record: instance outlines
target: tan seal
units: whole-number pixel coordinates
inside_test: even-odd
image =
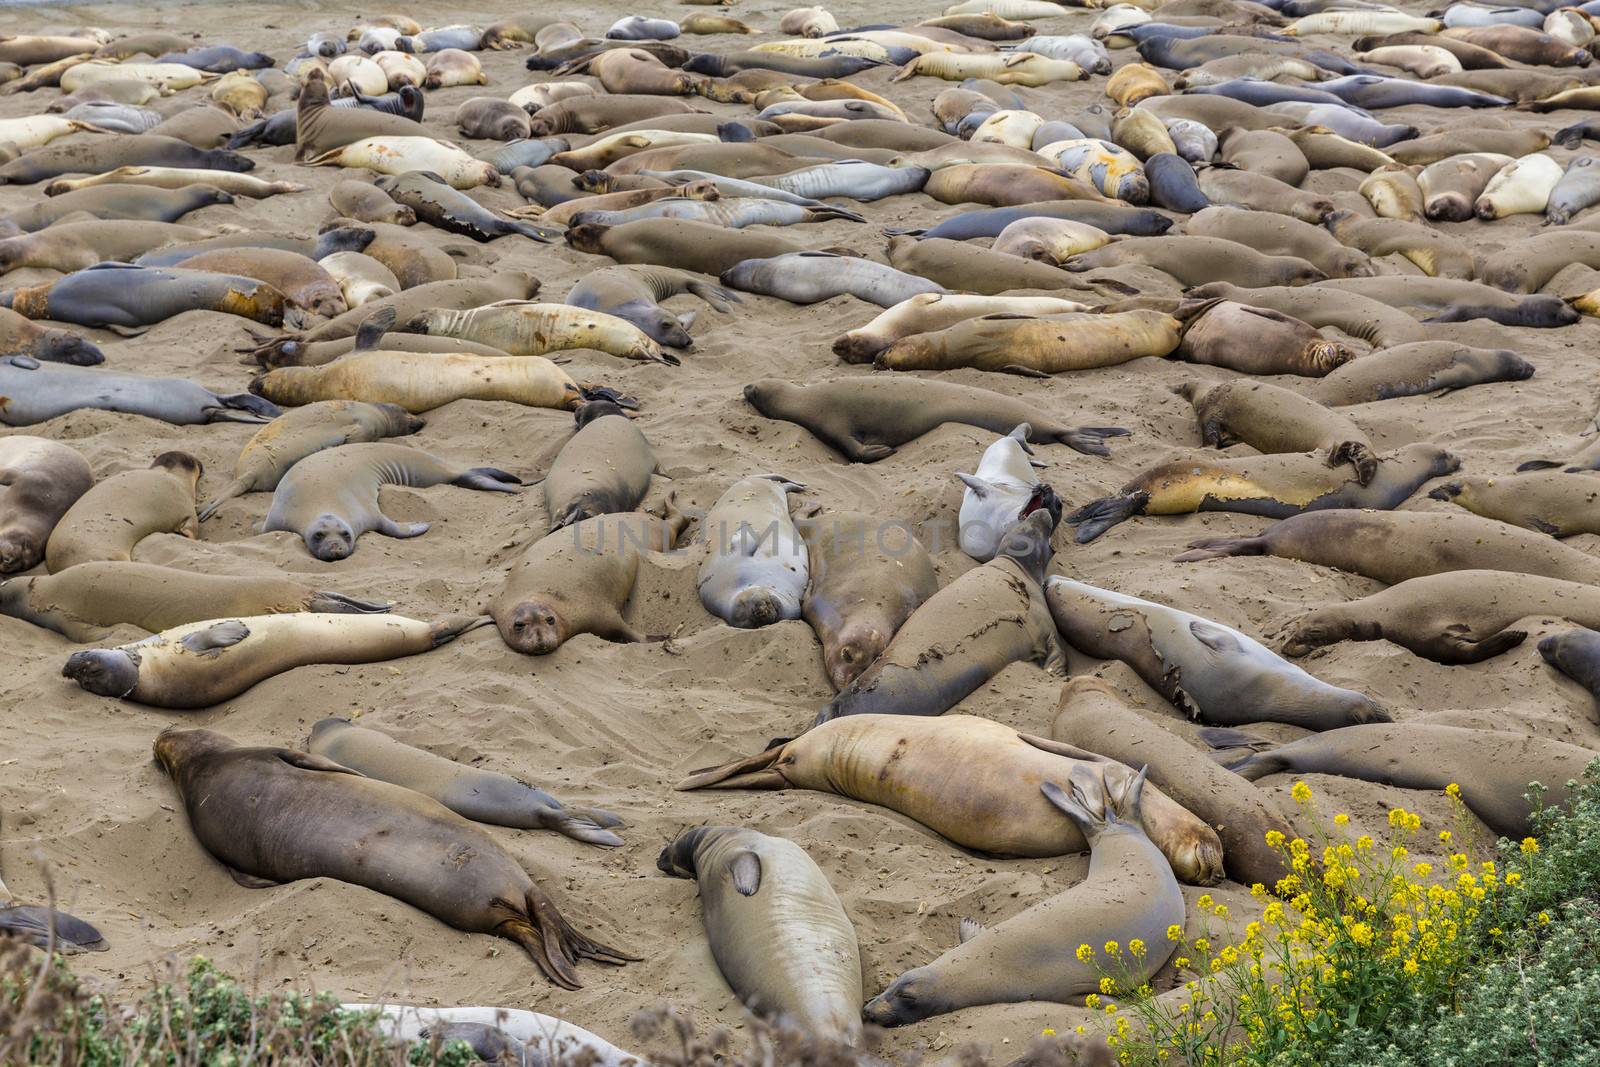
[[[195,491],[203,469],[199,460],[185,452],[169,452],[158,455],[149,468],[122,472],[103,480],[81,496],[60,520],[49,540],[44,559],[52,574],[82,563],[100,560],[130,560],[133,548],[145,537],[157,533],[176,533],[191,538],[198,535],[198,520],[195,513]]]

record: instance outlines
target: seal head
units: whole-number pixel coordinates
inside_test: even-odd
[[[751,588],[740,592],[733,602],[729,621],[734,627],[754,629],[774,624],[784,617],[778,597],[772,590],[763,588]]]
[[[22,529],[13,529],[0,532],[0,574],[12,573],[27,569],[43,558],[44,546],[36,535]]]
[[[62,675],[76,682],[86,691],[105,697],[125,698],[135,689],[139,680],[138,657],[125,648],[80,650],[70,656],[63,668]]]
[[[604,254],[601,244],[601,239],[610,227],[595,223],[582,223],[568,228],[565,233],[565,240],[570,247],[578,251],[593,254]]]
[[[502,637],[508,646],[521,654],[544,655],[552,653],[570,637],[568,622],[552,607],[536,598],[519,603],[500,627]]]
[[[354,549],[357,536],[347,522],[337,516],[325,513],[319,516],[308,525],[303,535],[307,548],[314,557],[325,562],[335,562],[349,557]]]
[[[694,879],[697,871],[696,853],[702,843],[716,828],[704,826],[686,830],[659,853],[656,866],[661,872],[671,876]]]

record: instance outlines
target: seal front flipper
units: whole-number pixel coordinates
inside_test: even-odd
[[[964,944],[984,931],[984,925],[969,917],[963,917],[960,921],[958,931],[958,944]]]
[[[1235,728],[1217,727],[1201,727],[1195,735],[1212,749],[1223,750],[1244,748],[1254,750],[1263,750],[1277,746],[1277,742]]]
[[[353,775],[357,777],[367,777],[359,772],[325,757],[294,749],[280,749],[277,757],[283,762],[291,766],[308,771],[345,774]]]
[[[251,634],[249,629],[241,620],[228,620],[218,622],[203,630],[190,633],[181,640],[182,647],[191,652],[203,655],[216,652],[241,642]]]
[[[1466,665],[1482,662],[1506,652],[1520,644],[1527,638],[1528,632],[1523,630],[1505,629],[1481,640],[1472,638],[1466,628],[1458,624],[1447,629],[1423,643],[1429,658],[1446,665]]]
[[[1266,537],[1258,536],[1231,536],[1196,540],[1188,545],[1188,550],[1174,557],[1175,562],[1188,562],[1235,556],[1262,555],[1268,550]]]
[[[1187,625],[1191,635],[1202,645],[1218,657],[1236,654],[1244,651],[1236,636],[1225,628],[1200,620],[1193,620]]]
[[[729,875],[733,886],[740,895],[748,897],[754,895],[759,889],[762,877],[762,867],[759,855],[753,851],[744,849],[734,853],[729,862]]]
[[[393,329],[397,318],[397,310],[392,304],[379,309],[365,319],[357,331],[353,350],[366,350],[376,348],[384,335]]]
[[[1139,491],[1104,498],[1090,503],[1068,515],[1065,521],[1070,525],[1077,526],[1075,541],[1081,544],[1093,541],[1111,527],[1143,512],[1149,500],[1149,492]]]

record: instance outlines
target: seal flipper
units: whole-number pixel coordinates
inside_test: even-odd
[[[224,865],[229,874],[236,883],[245,888],[255,889],[272,888],[282,884],[276,881],[244,873],[230,866]]]
[[[514,493],[522,483],[519,477],[506,471],[491,467],[476,467],[468,470],[449,484],[477,490]]]
[[[1113,762],[1109,758],[1063,742],[1019,732],[1018,737],[1028,744],[1043,751],[1069,758],[1088,762],[1103,763]]]
[[[223,649],[239,643],[250,635],[250,630],[241,620],[233,619],[215,622],[203,630],[192,632],[181,639],[180,644],[186,650],[198,654],[216,653]]]
[[[535,885],[529,884],[521,911],[509,902],[498,899],[493,902],[496,907],[512,913],[494,932],[524,947],[539,968],[552,982],[565,988],[576,989],[581,987],[573,965],[578,958],[587,958],[599,962],[621,965],[638,959],[598,943],[580,934],[565,921],[552,901]]]
[[[1093,541],[1110,528],[1134,516],[1142,514],[1149,500],[1149,493],[1141,491],[1103,498],[1078,509],[1066,517],[1066,523],[1079,527],[1075,534],[1075,541],[1081,544]]]
[[[206,406],[203,410],[210,422],[264,423],[283,414],[279,406],[251,392],[216,396],[219,407]]]
[[[397,317],[397,309],[391,305],[380,308],[362,322],[356,334],[354,350],[358,351],[376,348],[384,335],[393,330]]]
[[[762,877],[762,867],[759,855],[747,849],[740,849],[732,858],[729,864],[729,874],[735,890],[742,896],[753,896],[759,889]]]
[[[431,527],[431,523],[424,521],[409,523],[399,523],[386,516],[379,515],[379,520],[373,528],[382,535],[400,539],[407,539],[416,537],[426,533]]]
[[[56,950],[61,952],[88,951],[107,951],[110,946],[97,928],[74,916],[39,905],[0,905],[0,932],[39,948],[46,948],[50,943],[50,930],[54,928]]]
[[[982,924],[969,917],[963,917],[960,921],[958,931],[958,944],[964,944],[983,932],[985,928]]]
[[[1473,639],[1465,627],[1452,626],[1425,642],[1422,647],[1430,658],[1447,665],[1467,665],[1481,662],[1504,653],[1522,643],[1529,636],[1526,630],[1504,629],[1481,640]]]
[[[626,842],[619,836],[608,828],[622,825],[622,820],[617,816],[601,809],[549,808],[542,821],[543,828],[551,830],[577,841],[604,847],[619,847]]]
[[[390,612],[393,608],[393,603],[385,601],[365,600],[330,591],[314,591],[307,603],[307,611],[323,613],[377,614]]]
[[[1221,750],[1243,748],[1262,750],[1276,746],[1277,742],[1238,729],[1222,727],[1202,727],[1197,732],[1197,737],[1212,749]]]
[[[1174,557],[1175,562],[1189,562],[1234,556],[1267,555],[1268,542],[1264,535],[1251,536],[1233,536],[1201,539],[1189,543],[1188,550]]]
[[[1219,625],[1202,620],[1194,620],[1189,623],[1188,630],[1196,640],[1212,653],[1218,656],[1243,652],[1243,647],[1234,633]]]
[[[430,631],[433,649],[439,647],[468,632],[495,623],[491,615],[482,615],[478,616],[455,616],[431,624]]]
[[[326,757],[294,749],[280,749],[277,756],[282,762],[300,769],[317,772],[349,774],[359,777],[366,777],[364,774]]]
[[[1365,486],[1369,484],[1377,472],[1379,460],[1365,441],[1344,441],[1333,446],[1329,451],[1327,463],[1331,468],[1347,462],[1354,468],[1358,485]]]
[[[1083,454],[1099,456],[1110,456],[1110,449],[1102,442],[1107,438],[1132,435],[1130,431],[1121,427],[1078,427],[1066,430],[1050,438],[1044,438],[1040,440],[1052,440],[1065,445]]]
[[[674,787],[678,792],[710,787],[734,789],[786,789],[789,784],[780,771],[773,769],[786,747],[787,741],[770,746],[766,751],[753,756],[744,757],[719,766],[697,770]]]
[[[956,477],[972,492],[981,500],[987,497],[993,490],[992,484],[974,475],[957,472]]]

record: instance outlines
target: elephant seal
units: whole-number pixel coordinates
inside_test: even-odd
[[[1264,454],[1316,452],[1326,450],[1328,466],[1350,463],[1361,485],[1367,485],[1377,473],[1378,461],[1369,438],[1349,417],[1278,385],[1236,379],[1210,386],[1194,381],[1181,384],[1175,391],[1193,404],[1199,422],[1202,443],[1223,449],[1242,442]]]
[[[1089,291],[1090,287],[1081,280],[1051,264],[944,239],[903,236],[891,237],[887,249],[888,261],[895,269],[927,279],[938,286],[983,295],[995,295],[1012,290],[1025,289],[1055,290],[1070,289]]]
[[[832,720],[756,755],[695,772],[675,787],[679,789],[813,789],[891,808],[959,846],[995,856],[1042,857],[1084,852],[1087,839],[1078,827],[1063,819],[1035,790],[1045,779],[1062,779],[1086,761],[1062,755],[1055,744],[981,717],[952,714],[941,716],[863,715]],[[1213,884],[1223,876],[1221,847],[1215,831],[1153,787],[1149,787],[1139,822],[1179,879],[1190,884]],[[1089,766],[1105,765],[1104,757],[1094,757]]]
[[[1033,452],[1028,443],[1029,426],[1021,424],[986,448],[974,473],[956,475],[966,487],[958,515],[958,543],[965,554],[983,564],[992,559],[1006,533],[1035,510],[1050,512],[1051,530],[1060,517],[1061,503],[1051,486],[1042,482],[1034,470]]]
[[[896,632],[877,659],[819,712],[816,723],[859,714],[939,715],[952,708],[1012,663],[1026,659],[1057,675],[1065,675],[1065,659],[1039,587],[1051,555],[1050,536],[1056,520],[1047,510],[1033,511],[1003,537],[992,561],[964,574],[925,601]]]
[[[547,655],[578,634],[591,633],[610,642],[641,642],[651,639],[625,622],[623,611],[632,594],[644,551],[670,552],[689,521],[675,506],[669,493],[663,518],[646,512],[597,515],[533,541],[513,567],[488,608],[507,646],[528,655]]]
[[[529,113],[518,105],[497,97],[472,97],[458,106],[454,116],[454,122],[463,135],[470,138],[510,141],[530,137]]]
[[[413,413],[426,412],[460,399],[497,400],[532,406],[569,410],[580,401],[581,388],[553,363],[544,357],[480,356],[462,353],[434,353],[394,350],[359,351],[333,364],[311,367],[290,366],[273,369],[251,381],[251,393],[293,406],[324,400],[347,399],[394,403]]]
[[[1009,206],[992,207],[954,215],[929,228],[888,229],[883,232],[891,236],[906,234],[923,237],[965,240],[977,237],[995,237],[1010,225],[1020,220],[1033,217],[1067,219],[1089,225],[1111,234],[1154,236],[1167,232],[1172,225],[1172,219],[1158,211],[1113,203],[1101,203],[1086,201],[1049,200]]]
[[[1531,377],[1536,369],[1519,355],[1507,349],[1482,349],[1445,341],[1423,341],[1391,346],[1346,364],[1320,381],[1311,396],[1328,406],[1344,406],[1397,397],[1422,395],[1491,382],[1520,381]]]
[[[0,184],[30,184],[70,174],[101,174],[127,166],[187,167],[242,172],[254,169],[255,161],[238,153],[217,149],[199,149],[181,140],[154,133],[143,133],[50,145],[30,151],[0,167]]]
[[[1223,864],[1229,878],[1242,884],[1273,886],[1289,872],[1280,852],[1265,844],[1265,834],[1275,829],[1286,837],[1294,836],[1287,821],[1263,793],[1239,780],[1159,721],[1161,714],[1145,715],[1131,706],[1123,695],[1100,678],[1080,675],[1065,682],[1051,730],[1053,741],[1079,750],[1079,758],[1090,759],[1093,753],[1130,766],[1144,766],[1150,782],[1216,830],[1223,846]]]
[[[624,842],[610,828],[622,825],[622,821],[612,813],[598,809],[568,808],[546,791],[508,775],[463,764],[399,741],[380,731],[359,726],[344,718],[326,718],[315,724],[306,742],[306,752],[325,758],[366,777],[421,792],[461,816],[472,821],[522,829],[547,829],[584,843],[616,848]]]
[[[996,238],[991,251],[1038,261],[1057,266],[1079,253],[1101,247],[1112,240],[1112,236],[1096,228],[1070,220],[1033,217],[1019,220],[1005,228]]]
[[[1512,294],[1479,282],[1453,279],[1387,276],[1336,278],[1316,283],[1316,287],[1351,292],[1396,308],[1417,308],[1435,312],[1425,322],[1461,322],[1482,318],[1505,325],[1535,328],[1557,328],[1581,321],[1581,314],[1560,297],[1546,294]]]
[[[388,537],[407,538],[421,535],[431,528],[429,522],[397,523],[382,512],[379,503],[379,488],[389,484],[421,488],[447,483],[475,490],[512,493],[521,482],[513,475],[492,467],[464,468],[410,446],[382,443],[346,444],[319,451],[295,464],[280,480],[261,532],[284,530],[301,535],[313,557],[328,562],[345,559],[355,551],[358,537],[372,529]]]
[[[1417,185],[1423,197],[1423,215],[1431,221],[1466,221],[1474,216],[1474,206],[1496,174],[1513,161],[1510,156],[1481,153],[1466,153],[1451,156],[1428,165],[1417,175]]]
[[[372,301],[301,334],[275,339],[253,351],[261,361],[304,344],[354,337],[373,316],[392,308],[397,322],[407,322],[426,311],[471,309],[506,300],[527,301],[538,294],[541,282],[525,271],[501,271],[490,277],[448,279],[417,284],[408,280],[396,264],[379,255],[374,255],[397,275],[405,289],[393,296]],[[371,255],[375,241],[355,250]],[[333,250],[329,250],[311,258],[321,258]]]
[[[1546,210],[1550,197],[1563,176],[1563,167],[1542,152],[1523,156],[1496,173],[1474,204],[1474,214],[1480,219],[1487,221],[1508,217],[1517,214],[1539,214]]]
[[[1500,23],[1492,26],[1445,29],[1440,36],[1484,47],[1511,61],[1536,66],[1589,66],[1594,57],[1585,49],[1575,47],[1557,38],[1533,28]]]
[[[561,446],[544,480],[545,500],[551,531],[600,515],[633,511],[644,498],[658,463],[649,441],[618,404],[609,399],[596,399],[583,402],[573,414],[578,431]]]
[[[1600,695],[1600,637],[1593,629],[1585,628],[1546,637],[1539,642],[1538,650],[1545,661],[1595,695]]]
[[[1308,223],[1319,224],[1334,210],[1334,203],[1324,196],[1288,185],[1268,175],[1217,165],[1200,171],[1197,178],[1200,189],[1211,203],[1257,211],[1288,215]]]
[[[1562,538],[1584,533],[1600,533],[1600,479],[1590,480],[1585,475],[1550,471],[1538,471],[1512,476],[1468,478],[1446,483],[1429,494],[1434,499],[1450,501],[1478,515]]]
[[[861,1035],[862,965],[854,927],[824,873],[798,844],[751,830],[724,826],[703,826],[686,830],[661,851],[656,865],[663,873],[697,881],[706,932],[717,967],[741,1001],[754,1012],[799,1026],[809,1035],[855,1044]]]
[[[1074,313],[1040,318],[991,316],[969,319],[933,333],[915,335],[896,341],[878,353],[873,364],[878,368],[904,371],[972,367],[982,370],[1044,375],[1118,365],[1143,357],[1167,357],[1179,346],[1181,322],[1161,310],[1136,309],[1110,313]]]
[[[1485,284],[1511,293],[1534,293],[1541,289],[1563,269],[1575,263],[1591,267],[1600,267],[1600,235],[1573,227],[1565,231],[1546,232],[1522,239],[1486,256],[1482,265],[1481,279]]]
[[[1269,176],[1291,186],[1300,186],[1310,172],[1310,165],[1301,149],[1286,134],[1273,130],[1247,130],[1235,128],[1222,131],[1219,135],[1219,150],[1221,162],[1239,169]]]
[[[568,1057],[582,1057],[598,1067],[642,1067],[644,1060],[561,1018],[527,1010],[491,1005],[434,1008],[403,1004],[345,1002],[339,1005],[340,1012],[371,1017],[376,1013],[375,1024],[386,1037],[403,1042],[430,1041],[437,1035],[444,1046],[457,1039],[466,1040],[487,1061],[535,1067],[542,1062],[559,1062]]]
[[[0,269],[11,270],[26,267],[42,268],[71,273],[107,261],[129,261],[164,245],[207,237],[208,231],[193,227],[138,220],[88,220],[77,223],[56,223],[45,229],[0,241]]]
[[[1098,990],[1104,980],[1102,966],[1079,954],[1079,947],[1107,938],[1109,943],[1145,943],[1147,950],[1120,963],[1117,981],[1133,987],[1146,983],[1178,949],[1165,932],[1185,922],[1185,901],[1170,866],[1140,825],[1146,787],[1146,775],[1114,763],[1093,768],[1079,764],[1069,772],[1070,794],[1053,780],[1041,783],[1041,794],[1069,818],[1085,838],[1091,853],[1089,872],[1082,881],[988,928],[964,919],[960,943],[930,963],[904,973],[862,1008],[865,1020],[880,1026],[902,1026],[969,1006],[1041,1000],[1068,1004]]]
[[[1220,299],[1180,306],[1177,313],[1183,318],[1181,338],[1175,355],[1191,363],[1226,367],[1246,374],[1292,374],[1307,377],[1323,377],[1356,357],[1356,352],[1344,342],[1327,340],[1309,324],[1277,311],[1253,307],[1238,301]]]
[[[428,137],[428,131],[417,121],[407,116],[361,107],[344,108],[333,106],[330,96],[329,79],[321,71],[313,69],[302,84],[295,112],[295,161],[306,161],[374,137]]]
[[[887,644],[916,610],[938,591],[937,577],[929,554],[908,527],[862,512],[833,512],[798,524],[807,544],[811,576],[802,604],[802,616],[813,629],[822,647],[825,671],[836,692],[845,688],[882,654]]]
[[[128,561],[95,561],[80,563],[57,574],[0,582],[0,612],[61,633],[75,642],[86,643],[105,640],[114,626],[131,625],[153,633],[222,616],[263,615],[296,612],[344,613],[384,613],[390,609],[388,602],[365,600],[335,592],[314,589],[283,577],[242,577],[201,574],[175,568]]]
[[[1392,585],[1422,576],[1461,570],[1495,570],[1589,584],[1600,584],[1600,561],[1551,538],[1463,512],[1373,511],[1337,509],[1297,515],[1272,524],[1256,536],[1208,538],[1196,541],[1176,560],[1185,562],[1232,556],[1267,555],[1298,560],[1362,575]]]
[[[842,334],[833,341],[832,350],[842,360],[849,363],[870,363],[878,353],[896,341],[916,334],[934,332],[973,318],[995,314],[1045,316],[1090,310],[1090,305],[1076,301],[1052,297],[1016,297],[924,292],[885,310],[867,324]],[[1026,226],[1035,220],[1023,220],[1015,226]],[[1036,220],[1046,223],[1064,220]]]
[[[796,304],[813,304],[841,295],[850,295],[881,307],[889,307],[922,293],[945,291],[943,287],[926,278],[866,259],[824,251],[804,251],[779,255],[768,258],[744,260],[721,272],[719,279],[724,285],[748,292],[773,296]]]
[[[417,220],[416,212],[412,208],[398,204],[384,192],[367,181],[344,180],[335,184],[328,192],[330,204],[339,215],[366,222],[383,222],[404,226],[413,225]]]
[[[95,695],[181,711],[209,707],[228,701],[266,679],[306,664],[355,664],[379,662],[425,652],[487,622],[487,618],[458,616],[430,624],[391,614],[297,613],[204,620],[168,629],[141,641],[113,648],[78,651],[69,657],[61,673]]]
[[[23,435],[0,436],[0,575],[31,570],[44,558],[47,542],[60,520],[94,484],[93,472],[81,454],[66,444],[43,438]]]
[[[1171,152],[1158,152],[1145,161],[1144,171],[1150,187],[1149,201],[1154,206],[1188,214],[1201,212],[1210,206],[1210,200],[1200,188],[1192,165],[1186,160]]]
[[[249,394],[220,395],[184,379],[144,376],[66,366],[47,366],[27,356],[0,356],[0,394],[9,399],[0,409],[0,425],[23,426],[36,424],[84,408],[139,414],[177,425],[194,425],[212,422],[262,423],[282,413],[276,405]]]
[[[1106,204],[1111,201],[1088,182],[1044,166],[1012,163],[947,165],[934,171],[923,187],[923,192],[939,202],[952,205],[974,203],[998,207],[1012,207],[1044,201],[1081,201]]]
[[[1357,723],[1393,721],[1383,705],[1361,693],[1330,685],[1301,670],[1245,634],[1204,618],[1158,603],[1056,576],[1045,582],[1045,597],[1063,640],[1090,657],[1121,660],[1176,707],[1195,720],[1209,724],[1236,725],[1254,722],[1280,722],[1312,730],[1326,730]]]
[[[286,310],[286,315],[315,323],[344,313],[350,309],[339,284],[329,272],[316,261],[295,252],[266,248],[214,249],[184,260],[184,269],[257,279],[282,293],[293,308]]]
[[[1528,632],[1509,628],[1518,620],[1532,616],[1555,616],[1583,625],[1600,624],[1600,596],[1591,585],[1507,571],[1455,570],[1412,578],[1364,598],[1308,612],[1287,625],[1283,648],[1286,655],[1299,656],[1341,641],[1388,640],[1424,658],[1449,665],[1480,663],[1521,644]]]
[[[1552,225],[1565,225],[1576,214],[1600,201],[1600,169],[1594,156],[1583,156],[1573,159],[1568,165],[1567,170],[1550,195],[1545,211],[1547,222]]]
[[[1219,510],[1281,518],[1303,512],[1335,508],[1393,509],[1410,497],[1425,481],[1459,469],[1459,460],[1446,450],[1430,444],[1414,444],[1378,457],[1377,474],[1364,485],[1356,472],[1338,473],[1324,457],[1309,453],[1173,461],[1155,466],[1124,485],[1120,493],[1093,501],[1067,516],[1066,522],[1078,527],[1074,540],[1085,544],[1133,515],[1190,514],[1198,511]]]
[[[1367,219],[1346,211],[1334,211],[1324,223],[1336,239],[1373,257],[1395,254],[1401,255],[1429,276],[1469,281],[1475,276],[1477,266],[1473,252],[1466,244],[1443,234],[1428,224],[1390,217]]]
[[[82,213],[106,220],[120,219],[171,223],[194,211],[210,206],[234,203],[235,197],[217,186],[194,184],[176,189],[137,185],[106,185],[66,192],[5,216],[8,222],[27,232],[35,232],[54,225],[68,216]]]
[[[1472,729],[1426,723],[1408,723],[1401,725],[1357,725],[1312,736],[1244,755],[1225,765],[1251,782],[1277,773],[1330,774],[1409,789],[1442,790],[1453,783],[1459,785],[1462,802],[1497,834],[1517,840],[1533,832],[1534,803],[1526,799],[1530,784],[1537,781],[1546,786],[1538,801],[1544,807],[1563,807],[1571,797],[1568,780],[1583,781],[1588,766],[1600,753],[1564,742],[1519,733]]]
[[[589,223],[571,226],[565,233],[566,244],[578,251],[608,256],[622,264],[648,264],[671,267],[717,276],[746,259],[761,259],[807,250],[805,246],[785,236],[739,230],[731,231],[719,226],[684,219],[647,219],[610,226]]]
[[[428,310],[401,324],[402,331],[475,341],[515,356],[537,356],[575,349],[590,349],[626,359],[679,365],[678,356],[663,352],[656,342],[631,323],[611,315],[559,303],[539,303],[511,300],[465,310]]]
[[[464,235],[482,243],[514,233],[542,243],[549,241],[557,232],[547,227],[506,218],[484,207],[470,197],[422,170],[398,175],[386,175],[375,179],[374,186],[397,203],[411,208],[419,220],[444,231]]]
[[[86,366],[96,365],[104,362],[104,356],[100,348],[84,338],[65,330],[39,326],[26,317],[8,309],[0,309],[0,350],[8,354],[16,354],[47,362]],[[0,240],[0,246],[8,243]]]
[[[292,466],[313,453],[346,444],[376,441],[386,437],[411,435],[421,429],[425,422],[393,404],[369,404],[357,401],[333,400],[313,403],[287,412],[259,431],[246,443],[235,464],[233,478],[197,513],[200,523],[211,518],[225,501],[248,493],[273,491]]]
[[[489,833],[421,793],[360,775],[327,759],[291,749],[242,747],[211,731],[168,729],[157,737],[153,750],[181,794],[195,838],[244,885],[254,887],[324,876],[369,888],[414,905],[459,930],[495,934],[521,945],[551,982],[566,988],[579,987],[574,965],[579,957],[620,965],[634,958],[582,936],[562,918],[553,901]],[[285,838],[283,826],[295,828]]]
[[[1386,150],[1396,162],[1405,165],[1428,165],[1461,154],[1504,155],[1516,160],[1538,152],[1550,144],[1550,137],[1543,132],[1529,128],[1506,130],[1490,128],[1473,128],[1409,139],[1389,146]]]
[[[808,581],[808,551],[789,513],[787,494],[805,487],[780,475],[762,475],[741,479],[726,490],[703,518],[697,538],[706,542],[710,550],[697,575],[697,590],[706,609],[734,627],[755,628],[801,617],[801,600]]]
[[[1104,439],[1128,434],[1119,427],[1071,427],[1032,405],[988,390],[929,379],[905,377],[879,378],[850,378],[801,386],[767,378],[745,386],[744,399],[765,417],[799,424],[853,462],[871,463],[891,455],[896,448],[950,421],[1006,433],[1025,421],[1030,427],[1030,440],[1036,443],[1060,443],[1089,455],[1110,455]]]
[[[674,316],[659,303],[682,292],[696,296],[718,313],[727,314],[731,303],[742,302],[737,294],[686,272],[657,267],[620,266],[592,271],[576,282],[564,301],[573,306],[604,312],[632,323],[661,345],[690,349],[694,343],[687,330],[694,315]]]
[[[1195,286],[1184,295],[1196,299],[1222,298],[1255,308],[1274,311],[1290,316],[1318,329],[1330,326],[1379,348],[1387,348],[1421,340],[1428,333],[1414,318],[1373,299],[1316,285],[1246,288],[1223,282]]]
[[[43,319],[135,333],[187,311],[204,310],[236,315],[273,327],[282,324],[287,298],[278,288],[254,278],[177,268],[154,268],[106,261],[38,286],[26,286],[0,293],[0,303],[31,319]]]
[[[4,882],[0,879],[0,936],[53,953],[68,955],[83,951],[107,951],[110,947],[101,932],[91,924],[70,914],[49,907],[19,903]]]
[[[1293,257],[1264,255],[1250,246],[1215,237],[1188,236],[1164,237],[1129,237],[1075,257],[1066,266],[1069,271],[1112,268],[1128,264],[1143,264],[1165,272],[1187,286],[1218,282],[1250,287],[1297,286],[1324,279],[1326,275],[1307,261]]]
[[[133,548],[145,537],[155,533],[177,533],[194,539],[199,531],[195,510],[195,495],[202,468],[201,462],[189,453],[173,451],[158,455],[149,468],[126,471],[102,480],[78,498],[52,531],[45,552],[46,567],[53,575],[83,562],[130,559]]]

